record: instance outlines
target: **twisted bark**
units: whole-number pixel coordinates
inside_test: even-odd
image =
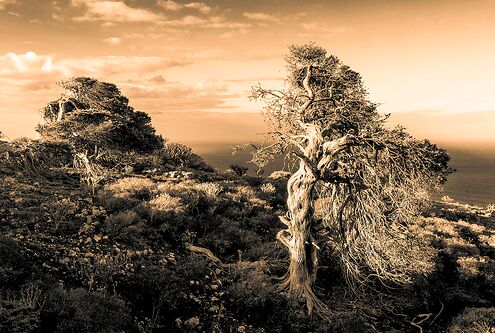
[[[276,236],[280,242],[287,247],[290,253],[290,260],[289,269],[285,279],[280,286],[284,289],[286,288],[293,297],[305,299],[309,316],[314,312],[321,317],[327,317],[329,313],[328,307],[318,299],[313,290],[316,279],[319,258],[318,254],[319,248],[312,233],[314,225],[313,212],[313,205],[314,189],[319,177],[314,167],[320,156],[321,146],[323,139],[320,133],[316,127],[307,128],[306,146],[300,159],[299,169],[289,178],[287,186],[288,193],[287,204],[288,210],[287,217],[281,215],[280,219],[288,228],[279,232]]]
[[[289,270],[280,287],[288,289],[289,293],[295,297],[301,297],[305,299],[309,315],[313,313],[325,319],[330,313],[328,307],[317,298],[313,291],[319,263],[319,247],[312,232],[315,228],[313,215],[314,189],[318,181],[326,176],[329,168],[338,153],[350,145],[352,141],[348,135],[332,141],[324,141],[321,129],[315,125],[307,125],[304,139],[305,147],[296,154],[300,159],[299,168],[288,180],[287,189],[288,194],[287,201],[288,212],[286,216],[280,216],[280,221],[287,226],[287,230],[281,230],[277,235],[278,240],[287,248],[290,254]]]

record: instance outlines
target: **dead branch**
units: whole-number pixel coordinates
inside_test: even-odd
[[[201,247],[193,245],[189,243],[186,243],[186,248],[193,253],[203,255],[219,266],[223,268],[230,269],[234,268],[235,269],[244,269],[248,268],[264,270],[268,270],[270,265],[266,260],[261,260],[252,262],[250,261],[240,261],[236,263],[230,263],[226,264],[222,262],[219,258],[214,255],[212,251],[206,248]]]

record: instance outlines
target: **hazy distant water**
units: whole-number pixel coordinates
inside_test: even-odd
[[[445,194],[458,201],[463,202],[484,205],[495,203],[495,147],[472,148],[471,150],[464,148],[446,147],[451,156],[451,166],[458,170],[454,174],[450,175],[447,182],[444,187]]]
[[[451,158],[451,167],[457,169],[457,172],[449,176],[448,181],[444,186],[444,194],[460,202],[481,205],[486,205],[491,203],[495,203],[495,147],[488,146],[463,148],[446,146]],[[227,170],[232,163],[243,164],[250,159],[250,154],[246,151],[232,156],[232,144],[218,143],[187,143],[191,147],[209,163],[220,170]],[[282,162],[279,161],[266,168],[265,173],[267,176],[271,171],[282,168]],[[256,168],[252,165],[248,164],[252,170]]]

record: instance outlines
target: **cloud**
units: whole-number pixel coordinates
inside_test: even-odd
[[[310,22],[312,23],[302,23],[301,26],[304,30],[311,31],[311,32],[318,31],[324,33],[336,33],[336,34],[349,32],[352,30],[348,27],[344,26],[328,26],[322,23],[314,22]]]
[[[52,71],[55,69],[53,65],[53,59],[51,56],[43,55],[39,55],[31,51],[29,51],[23,54],[18,54],[10,52],[0,57],[0,77],[8,77],[8,76],[26,73],[47,73]]]
[[[242,15],[251,20],[257,21],[272,22],[276,22],[280,20],[277,17],[259,12],[246,12]]]
[[[204,14],[208,14],[212,11],[211,7],[201,2],[193,2],[185,4],[183,4],[170,0],[162,1],[164,0],[160,1],[159,0],[159,5],[165,9],[171,11],[177,11],[181,10],[185,8],[194,9]]]
[[[164,1],[159,1],[159,5],[167,10],[173,11],[177,11],[183,8],[184,6],[181,4],[171,0],[168,0]]]
[[[118,37],[111,37],[103,39],[102,40],[102,41],[111,45],[112,45],[116,46],[121,44],[122,43],[122,39]]]
[[[23,54],[18,54],[10,52],[4,55],[0,55],[0,79],[6,79],[11,80],[17,84],[22,84],[22,80],[29,80],[38,79],[53,83],[63,79],[75,76],[92,76],[96,78],[108,80],[122,80],[128,76],[139,77],[150,75],[158,75],[165,70],[174,67],[192,64],[192,61],[187,59],[177,60],[166,57],[113,56],[90,57],[57,59],[49,55],[40,55],[30,51]]]
[[[194,2],[192,3],[185,4],[184,8],[185,7],[188,8],[192,8],[196,9],[202,13],[205,14],[209,14],[211,11],[211,7],[203,3]]]
[[[0,0],[0,10],[4,9],[7,5],[13,4],[17,1],[15,0]]]
[[[94,21],[98,21],[100,20],[110,22],[154,22],[162,20],[162,16],[146,9],[130,7],[121,1],[111,1],[89,0],[72,0],[72,5],[85,7],[86,11],[82,16],[73,17],[73,20],[77,22]]]
[[[230,92],[225,86],[209,82],[200,82],[194,85],[168,81],[162,78],[154,77],[144,82],[127,81],[119,85],[126,96],[130,98],[134,105],[138,108],[155,114],[165,112],[199,111],[220,110],[233,108],[227,102],[232,99],[238,97],[237,93]]]
[[[192,15],[188,15],[179,19],[164,21],[160,23],[161,25],[175,27],[199,27],[203,28],[224,29],[239,29],[241,33],[245,33],[250,29],[252,25],[248,23],[236,22],[226,20],[224,17],[218,16],[212,16],[205,18]]]

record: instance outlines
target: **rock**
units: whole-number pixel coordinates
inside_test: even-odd
[[[199,318],[196,316],[194,316],[184,322],[185,325],[191,328],[198,326],[200,322]]]
[[[237,330],[238,332],[242,333],[246,331],[246,327],[244,326],[239,326]]]
[[[92,238],[96,241],[94,242],[98,242],[103,238],[101,236],[97,235],[96,235]]]

